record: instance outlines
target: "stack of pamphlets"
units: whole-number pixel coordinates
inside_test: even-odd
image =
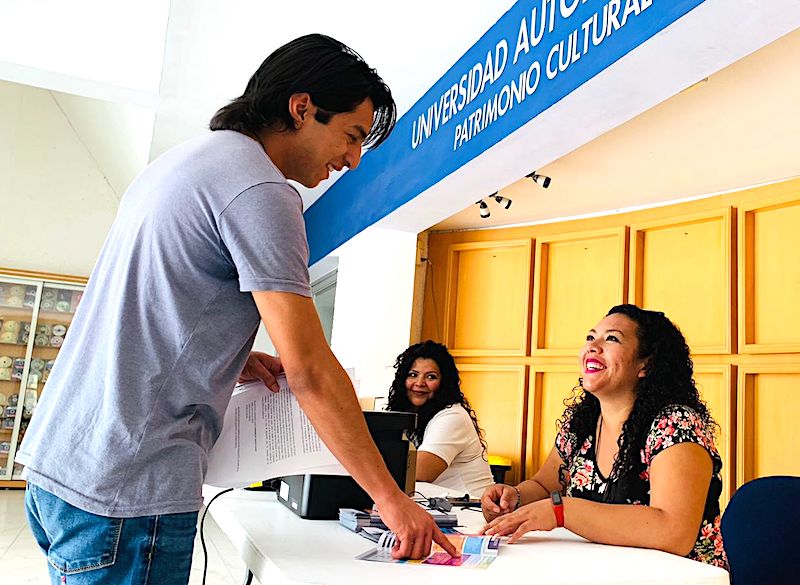
[[[343,508],[339,510],[339,520],[340,524],[355,532],[359,531],[366,528],[376,528],[386,530],[387,526],[383,522],[377,512],[370,512],[347,508]],[[456,514],[427,509],[437,524],[441,528],[453,528],[459,523]]]

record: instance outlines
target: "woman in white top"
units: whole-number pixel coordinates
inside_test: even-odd
[[[429,340],[412,346],[398,356],[395,364],[396,372],[388,397],[388,410],[413,412],[417,414],[416,428],[410,433],[410,438],[417,448],[416,480],[434,483],[454,491],[480,497],[485,489],[494,483],[487,459],[483,432],[479,427],[475,413],[460,388],[460,379],[454,360],[444,345]]]

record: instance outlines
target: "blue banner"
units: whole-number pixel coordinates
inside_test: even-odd
[[[358,170],[346,173],[305,212],[311,264],[464,165],[531,120],[704,1],[695,0],[520,0],[489,29],[461,59],[399,120],[391,137],[373,152],[366,153]]]

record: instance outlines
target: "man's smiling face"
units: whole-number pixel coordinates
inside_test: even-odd
[[[333,171],[338,171],[345,167],[355,169],[361,161],[362,145],[370,130],[373,122],[374,110],[371,100],[367,98],[356,107],[352,112],[332,113],[321,110],[309,99],[301,118],[297,123],[298,127],[292,133],[291,139],[294,147],[294,156],[286,162],[288,168],[284,173],[287,177],[296,180],[305,186],[311,188],[328,178]],[[330,117],[325,123],[319,121],[320,115]]]

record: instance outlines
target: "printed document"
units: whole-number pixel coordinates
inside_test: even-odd
[[[285,376],[281,375],[277,379],[281,390],[275,394],[260,381],[250,382],[237,387],[227,408],[220,437],[210,452],[205,483],[217,487],[242,487],[271,478],[309,473],[325,475],[349,475],[319,437],[288,386]]]

